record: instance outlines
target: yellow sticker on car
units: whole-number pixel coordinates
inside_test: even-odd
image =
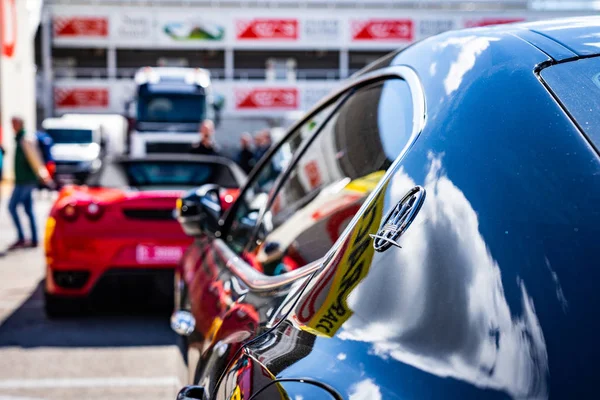
[[[346,185],[345,189],[354,191],[362,193],[369,193],[374,190],[377,185],[386,172],[382,170],[381,171],[377,171],[362,177],[354,180],[350,182]]]
[[[352,314],[352,310],[347,306],[347,298],[352,291],[365,277],[369,271],[374,254],[374,250],[369,234],[377,232],[382,218],[384,191],[383,189],[365,211],[353,229],[343,253],[336,257],[339,261],[333,260],[326,268],[321,276],[326,280],[328,275],[333,275],[330,284],[324,284],[322,290],[327,290],[327,294],[325,299],[314,314],[301,328],[322,336],[332,336]],[[313,293],[313,300],[320,297],[317,288],[317,293]]]

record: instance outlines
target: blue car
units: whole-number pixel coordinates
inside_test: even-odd
[[[210,191],[198,204],[203,235],[189,252],[199,255],[196,263],[184,263],[181,275],[193,277],[196,269],[215,279],[203,293],[201,281],[180,280],[174,328],[185,336],[191,383],[180,392],[178,399],[586,399],[597,398],[600,363],[600,242],[600,18],[592,17],[481,28],[445,33],[386,56],[356,75],[299,121],[254,171],[232,207],[222,212]],[[269,160],[281,153],[292,155],[267,194],[255,184]],[[203,319],[218,307],[220,317],[209,323]]]

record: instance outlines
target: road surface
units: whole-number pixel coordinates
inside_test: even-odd
[[[168,315],[143,312],[121,312],[113,310],[94,315],[63,320],[49,320],[44,314],[42,293],[44,273],[43,249],[13,251],[0,259],[0,400],[65,399],[145,399],[174,399],[185,373],[181,355],[176,345],[176,336],[169,330]],[[6,209],[9,188],[4,186],[0,204],[0,250],[15,239],[13,228]],[[37,194],[36,209],[41,241],[48,211],[52,200]]]

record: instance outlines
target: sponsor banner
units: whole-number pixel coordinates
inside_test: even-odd
[[[295,110],[299,108],[299,90],[295,87],[254,87],[252,88],[239,88],[235,89],[235,110]]]
[[[526,20],[525,18],[521,17],[499,17],[501,18],[495,17],[486,17],[482,18],[478,18],[468,19],[464,21],[464,28],[485,27],[483,26],[497,25],[511,23],[522,22]]]
[[[404,41],[411,42],[414,38],[414,24],[412,19],[361,19],[361,20],[351,20],[351,40],[354,41]]]
[[[342,38],[342,22],[338,19],[314,18],[310,18],[303,21],[301,32],[302,32],[302,40],[320,42],[340,41]]]
[[[271,84],[249,84],[245,82],[230,82],[214,81],[214,92],[224,96],[225,100],[224,116],[242,115],[263,116],[287,116],[291,111],[295,112],[308,110],[333,89],[340,84],[335,81],[322,81],[300,82],[278,86]],[[55,109],[58,114],[83,109],[90,111],[123,113],[127,102],[133,97],[135,86],[131,80],[106,80],[62,79],[54,82],[55,90]]]
[[[79,16],[70,16],[66,17],[53,17],[53,33],[55,38],[67,37],[70,38],[91,38],[95,37],[106,38],[109,34],[108,25],[109,27],[109,18],[107,17]]]
[[[118,13],[112,20],[110,26],[111,37],[115,39],[118,43],[125,45],[130,43],[138,45],[137,44],[150,41],[154,41],[155,32],[154,25],[154,19],[151,13],[140,12],[132,13],[126,12],[128,13]]]
[[[325,84],[317,85],[306,85],[302,92],[302,96],[301,109],[305,110],[309,109],[316,104],[331,92],[335,88],[340,85],[334,81],[329,81]]]
[[[220,22],[221,18],[199,17],[190,18],[179,15],[167,16],[166,15],[158,21],[157,26],[162,38],[172,43],[189,44],[198,44],[216,42],[222,42],[225,40],[226,28],[224,24]]]
[[[61,88],[59,87],[54,89],[54,96],[55,108],[60,109],[87,109],[91,108],[98,109],[107,109],[109,106],[109,88],[103,87],[81,87]]]
[[[239,40],[276,40],[295,41],[299,38],[298,29],[298,19],[292,18],[256,18],[254,19],[240,19],[236,20],[236,38]]]
[[[31,21],[37,19],[39,11],[35,2],[19,0],[0,0],[0,116],[0,143],[6,151],[4,159],[4,178],[10,179],[14,177],[13,159],[14,153],[14,140],[10,123],[11,116],[18,115],[24,119],[26,130],[35,130],[36,124],[36,83],[34,69],[35,64],[33,35]]]
[[[417,27],[416,32],[418,36],[422,38],[431,36],[459,28],[458,20],[451,18],[440,18],[436,19],[432,18],[425,18],[417,21]]]
[[[16,46],[17,36],[17,8],[15,2],[17,0],[0,0],[0,27],[1,53],[3,57],[12,58]]]
[[[214,8],[192,7],[188,9],[177,7],[153,7],[152,10],[127,6],[69,6],[53,5],[48,8],[52,14],[54,23],[54,44],[58,46],[116,46],[146,48],[166,47],[173,48],[254,48],[259,43],[263,49],[301,49],[330,48],[393,50],[423,38],[454,29],[573,15],[573,13],[545,12],[527,12],[519,15],[501,12],[477,12],[464,13],[438,10],[407,10],[393,9],[387,10],[361,9],[359,14],[353,9],[336,9],[326,13],[308,9],[287,9],[253,8],[250,18],[247,10],[235,9],[225,11]],[[11,4],[16,0],[1,0],[6,4]]]

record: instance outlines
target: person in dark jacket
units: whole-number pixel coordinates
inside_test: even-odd
[[[194,154],[207,155],[219,155],[218,151],[214,142],[214,133],[215,129],[213,121],[209,120],[204,120],[200,126],[200,141],[192,145],[191,151],[190,152]]]
[[[18,237],[17,241],[10,246],[7,250],[12,250],[30,247],[37,247],[38,243],[37,230],[33,206],[32,192],[40,180],[45,184],[52,188],[53,184],[40,156],[35,135],[27,136],[24,127],[23,119],[18,117],[12,117],[12,124],[15,134],[15,158],[14,160],[15,182],[14,188],[9,203],[9,211],[16,227]],[[22,205],[30,221],[31,241],[26,241],[20,220],[17,211],[18,205]]]
[[[250,173],[256,162],[254,153],[251,148],[252,138],[250,134],[246,132],[242,134],[240,141],[241,149],[238,155],[237,160],[238,164],[246,173]]]
[[[256,134],[254,139],[255,145],[255,161],[256,163],[267,153],[271,146],[272,142],[269,130],[266,129]]]

